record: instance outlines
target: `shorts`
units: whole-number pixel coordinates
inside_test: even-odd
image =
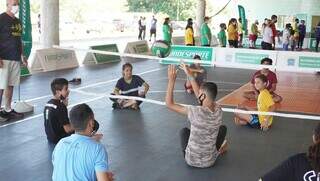
[[[249,127],[260,129],[261,127],[259,120],[259,118],[257,114],[252,114],[251,117],[253,118],[249,121],[251,122],[247,124]]]
[[[3,60],[3,66],[4,67],[0,68],[0,89],[5,89],[9,86],[18,86],[20,83],[20,61]]]
[[[257,39],[257,35],[251,34],[249,36],[249,40],[256,41]]]
[[[150,34],[156,34],[156,29],[150,29]]]

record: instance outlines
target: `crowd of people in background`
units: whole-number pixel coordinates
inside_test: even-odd
[[[271,18],[265,18],[259,29],[259,21],[255,20],[249,27],[248,30],[243,25],[245,22],[247,25],[247,20],[232,18],[229,20],[228,24],[222,23],[220,25],[220,30],[217,35],[218,42],[220,47],[224,47],[239,48],[247,47],[251,49],[255,49],[259,47],[264,50],[268,50],[281,49],[285,51],[301,51],[303,48],[305,38],[307,33],[305,20],[300,20],[297,18],[291,23],[287,23],[281,32],[277,30],[276,25],[278,18],[276,15],[272,15]],[[213,35],[209,26],[210,21],[210,17],[204,17],[204,21],[200,28],[200,46],[212,46],[212,39]],[[186,23],[185,32],[185,46],[195,46],[196,44],[193,18],[188,18]],[[169,44],[172,44],[172,36],[173,30],[169,16],[164,21],[162,28],[163,40]],[[138,22],[139,28],[138,40],[144,40],[146,35],[146,18],[141,16]],[[150,26],[150,35],[149,42],[154,35],[154,41],[156,40],[157,24],[157,19],[152,15]],[[317,53],[320,40],[320,21],[316,26],[314,30],[316,44],[314,48]],[[248,44],[244,43],[245,35],[248,35]],[[258,38],[261,38],[261,44],[257,44]]]

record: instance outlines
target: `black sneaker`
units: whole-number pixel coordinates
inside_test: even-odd
[[[121,106],[117,103],[113,103],[112,106],[113,109],[121,109]]]
[[[6,112],[4,109],[2,112],[4,114],[5,118],[12,119],[21,119],[25,116],[24,115],[23,113],[19,113],[12,109],[10,112]]]
[[[70,84],[77,85],[81,84],[81,78],[73,78],[73,79],[68,81]]]
[[[0,114],[0,122],[4,122],[9,120],[8,116],[7,118],[6,116],[1,109]]]

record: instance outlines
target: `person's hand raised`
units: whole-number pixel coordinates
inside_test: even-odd
[[[168,68],[168,77],[169,81],[175,81],[176,79],[178,70],[175,68],[175,65],[169,65]]]

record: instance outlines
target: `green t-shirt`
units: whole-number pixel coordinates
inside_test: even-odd
[[[207,24],[208,23],[203,23],[201,27],[201,45],[210,45],[212,36],[211,31]]]
[[[221,46],[224,47],[226,47],[226,32],[223,30],[221,30],[218,34],[218,38]]]
[[[163,37],[164,41],[169,42],[167,43],[171,43],[171,41],[172,35],[170,26],[165,24],[164,26],[163,24]]]

